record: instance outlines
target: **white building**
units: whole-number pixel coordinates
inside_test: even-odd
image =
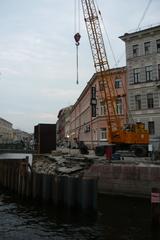
[[[155,148],[159,147],[160,133],[160,25],[135,32],[131,33],[127,33],[120,37],[125,43],[126,47],[126,57],[128,77],[128,98],[129,108],[132,116],[135,121],[140,121],[145,123],[146,128],[148,128],[150,135],[151,142],[154,142],[154,146]]]

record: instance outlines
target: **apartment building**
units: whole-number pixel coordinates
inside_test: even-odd
[[[106,102],[102,98],[100,89],[101,85],[99,83],[100,75],[96,73],[92,77],[74,105],[71,110],[70,117],[70,130],[69,139],[73,145],[75,140],[83,141],[87,144],[89,148],[93,149],[95,146],[99,145],[106,144],[107,140],[108,126],[107,127]],[[125,66],[120,68],[116,68],[106,72],[106,82],[110,77],[112,81],[117,93],[117,98],[115,102],[116,106],[116,110],[120,120],[123,125],[126,121],[126,114],[128,110],[126,102],[126,98],[123,94],[127,92],[126,87],[126,70]],[[106,90],[109,91],[107,88],[107,84],[105,84]]]
[[[13,129],[13,140],[16,141],[20,142],[21,141],[26,142],[30,142],[33,137],[32,138],[32,134],[26,132],[19,129]]]
[[[12,141],[13,139],[13,134],[12,123],[11,123],[8,121],[2,118],[0,118],[0,143],[8,143]]]
[[[120,37],[125,43],[126,49],[127,74],[128,90],[128,99],[129,107],[132,116],[135,121],[140,121],[145,123],[146,128],[148,128],[150,135],[150,142],[155,143],[155,147],[158,147],[160,138],[160,25],[145,29],[131,33],[127,33]]]
[[[70,114],[72,107],[73,106],[69,106],[69,107],[64,108],[59,111],[58,115],[58,119],[56,125],[57,139],[57,143],[61,145],[67,145],[70,131]]]

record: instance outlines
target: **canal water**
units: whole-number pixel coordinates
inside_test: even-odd
[[[149,200],[140,199],[115,196],[108,196],[102,195],[98,197],[98,209],[97,213],[89,214],[81,212],[70,212],[65,210],[55,209],[51,207],[39,205],[39,203],[27,203],[19,200],[7,193],[1,190],[0,193],[0,239],[5,240],[47,240],[93,240],[160,240],[160,233],[158,229],[151,228],[151,219],[150,204]]]

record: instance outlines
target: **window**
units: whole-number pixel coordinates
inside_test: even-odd
[[[133,45],[133,57],[139,56],[139,45]]]
[[[153,71],[152,66],[147,66],[145,67],[146,79],[147,83],[149,81],[153,81]]]
[[[116,88],[121,88],[122,87],[122,83],[121,79],[115,79],[115,88],[118,89]]]
[[[144,46],[145,55],[147,55],[151,53],[151,43],[150,42],[146,42],[145,41]]]
[[[100,139],[102,140],[106,140],[107,139],[106,128],[101,128],[100,131]]]
[[[158,64],[158,79],[160,82],[160,64]]]
[[[159,39],[156,41],[157,45],[157,52],[160,53],[160,39]]]
[[[154,121],[150,121],[149,120],[148,125],[149,134],[154,135],[155,133],[155,126]]]
[[[117,114],[122,114],[123,113],[122,104],[122,100],[119,96],[116,100],[116,110]]]
[[[140,82],[140,68],[135,68],[137,69],[133,69],[133,73],[134,81],[135,84]]]
[[[96,87],[92,87],[91,90],[91,98],[96,99]]]
[[[141,95],[137,95],[136,94],[135,99],[136,110],[140,110],[141,108]]]
[[[100,115],[102,116],[106,115],[106,109],[105,102],[103,101],[101,102],[100,103]]]
[[[104,91],[105,89],[105,82],[103,81],[99,81],[99,89],[100,91]]]
[[[154,94],[151,93],[147,94],[147,103],[148,109],[152,109],[154,106],[153,95]]]
[[[96,105],[91,105],[91,115],[92,117],[96,117]]]

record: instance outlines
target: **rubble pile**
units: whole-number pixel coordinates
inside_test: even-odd
[[[33,158],[32,167],[33,171],[34,171],[40,174],[55,175],[79,175],[83,175],[84,171],[88,169],[94,162],[94,161],[93,157],[84,155],[72,155],[66,154],[68,155],[57,153],[55,151],[54,155],[52,152],[52,155],[34,155]]]

